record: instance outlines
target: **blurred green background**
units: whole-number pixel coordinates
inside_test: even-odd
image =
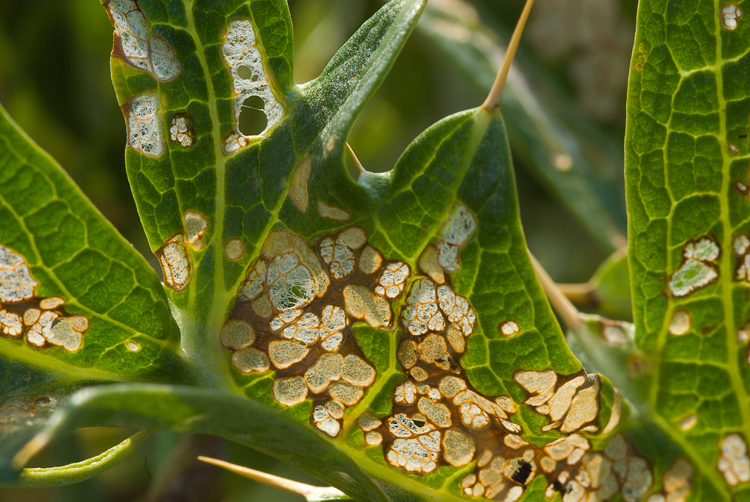
[[[65,168],[104,215],[155,265],[140,225],[124,172],[125,125],[109,77],[109,55],[112,43],[112,26],[98,0],[1,0],[0,5],[0,101],[14,119],[44,149]],[[622,144],[624,133],[626,83],[633,36],[636,2],[629,0],[537,0],[519,55],[518,66],[525,73],[529,90],[541,98],[549,115],[563,117],[574,113],[620,149],[607,163],[622,198]],[[0,500],[16,501],[117,500],[269,500],[280,501],[301,499],[190,461],[198,454],[218,456],[233,462],[309,482],[315,481],[265,455],[212,438],[157,433],[142,450],[104,476],[72,487],[38,491],[0,490]],[[487,90],[478,88],[428,39],[416,30],[385,83],[357,121],[349,141],[366,170],[388,171],[415,136],[442,117],[481,104]],[[530,249],[558,282],[585,282],[607,254],[518,161],[516,171],[523,223]],[[295,38],[295,79],[300,84],[317,76],[335,50],[382,4],[371,0],[290,0]],[[465,13],[488,25],[502,39],[507,39],[524,4],[521,0],[479,0],[468,3],[458,0],[429,0],[439,8]],[[85,430],[43,452],[38,465],[58,465],[93,456],[126,436],[122,431]]]

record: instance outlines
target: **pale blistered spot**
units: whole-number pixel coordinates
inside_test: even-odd
[[[323,308],[320,325],[319,332],[322,347],[329,352],[337,351],[343,340],[343,335],[342,331],[346,326],[346,316],[344,310],[337,306],[333,305],[328,305]]]
[[[674,296],[681,297],[706,286],[715,280],[719,275],[713,262],[719,257],[719,247],[713,240],[707,237],[703,237],[696,242],[686,244],[683,250],[685,260],[681,266],[675,271],[670,280],[669,285],[670,290]]]
[[[623,400],[622,396],[616,388],[614,391],[615,392],[614,401],[611,409],[611,413],[609,421],[602,432],[603,435],[606,435],[610,433],[619,425],[622,413],[622,408]],[[581,429],[582,431],[586,431],[587,427]]]
[[[365,439],[366,443],[370,446],[376,446],[381,444],[383,440],[382,434],[372,431],[374,432],[369,432],[365,435]]]
[[[747,236],[743,235],[738,235],[733,242],[733,248],[734,252],[737,256],[741,256],[747,253],[748,249],[750,249],[750,240]]]
[[[439,431],[434,431],[429,433],[421,435],[416,438],[408,438],[410,439],[399,438],[395,440],[387,454],[387,459],[392,466],[401,468],[409,472],[415,472],[425,474],[432,472],[436,469],[440,448],[441,435]]]
[[[467,241],[476,228],[476,222],[474,217],[465,206],[458,204],[441,228],[441,239],[437,244],[437,260],[441,267],[447,271],[454,272],[460,268],[460,263],[458,259],[458,251]]]
[[[419,336],[429,331],[442,331],[445,327],[445,321],[442,314],[439,311],[434,283],[428,279],[420,278],[413,283],[408,295],[405,308],[403,309],[402,318],[410,333],[415,336]]]
[[[186,242],[191,245],[197,250],[201,250],[204,249],[205,245],[203,241],[203,237],[208,228],[208,221],[204,215],[196,211],[188,210],[185,215],[184,219]]]
[[[414,366],[409,372],[409,373],[416,381],[420,382],[426,380],[429,376],[427,372],[422,368],[418,366]]]
[[[529,443],[524,440],[519,436],[515,434],[507,434],[503,439],[504,444],[508,447],[514,449],[519,449],[528,445]]]
[[[324,262],[328,265],[332,276],[336,279],[344,279],[353,273],[355,264],[355,255],[351,249],[338,237],[335,242],[332,238],[328,237],[321,241],[320,246],[320,254]]]
[[[662,479],[663,488],[667,495],[668,502],[680,502],[684,501],[690,491],[690,479],[693,475],[694,469],[690,462],[684,458],[678,458],[665,472]]]
[[[382,425],[382,421],[376,416],[370,412],[364,412],[357,420],[359,427],[365,432],[374,430]]]
[[[236,20],[229,23],[229,29],[226,36],[225,42],[222,46],[222,56],[229,69],[232,80],[234,93],[234,134],[244,139],[238,129],[240,116],[243,104],[249,97],[256,96],[263,100],[263,111],[266,116],[267,121],[265,129],[256,136],[261,136],[278,123],[284,113],[284,109],[274,94],[265,73],[261,53],[257,47],[254,29],[249,20]],[[228,149],[225,144],[225,153],[231,153],[236,150]]]
[[[309,351],[304,344],[295,341],[279,340],[275,340],[270,342],[268,349],[268,355],[272,363],[276,368],[283,369],[288,367],[300,361],[305,358]]]
[[[244,136],[237,132],[233,131],[226,135],[223,140],[223,152],[226,154],[231,154],[236,152],[248,145],[248,140]]]
[[[337,221],[345,221],[350,218],[350,214],[342,209],[332,206],[328,204],[321,200],[318,200],[317,203],[319,213],[321,217]]]
[[[255,300],[264,290],[264,285],[266,278],[266,263],[259,259],[253,266],[249,268],[245,280],[240,288],[239,293],[252,300]]]
[[[46,298],[41,300],[39,304],[40,308],[44,310],[51,310],[57,308],[61,306],[65,303],[63,299],[58,297],[52,297]]]
[[[724,4],[720,9],[718,14],[721,19],[722,26],[726,29],[731,31],[736,29],[738,25],[738,21],[742,16],[742,10],[737,4]]]
[[[474,217],[465,206],[458,204],[443,225],[441,232],[441,236],[444,241],[450,244],[461,246],[466,243],[469,238],[476,228],[476,222]]]
[[[320,356],[316,363],[306,371],[304,378],[307,385],[313,393],[318,393],[322,392],[329,386],[330,382],[340,379],[344,360],[343,355],[336,353],[328,353]]]
[[[157,80],[163,82],[171,81],[179,75],[181,71],[180,63],[176,57],[175,52],[164,38],[152,32],[150,24],[136,2],[132,0],[112,0],[105,4],[115,31],[115,43],[119,42],[119,47],[113,49],[113,56],[120,56],[125,62],[138,69],[147,71]]]
[[[194,141],[194,125],[189,116],[179,113],[173,116],[170,128],[170,140],[186,148],[192,146]]]
[[[546,370],[541,372],[535,371],[520,371],[515,373],[513,378],[522,388],[528,392],[536,395],[526,400],[525,403],[534,406],[538,406],[546,402],[552,397],[557,379],[556,373],[551,370]]]
[[[192,268],[187,250],[183,240],[182,234],[177,234],[168,241],[156,254],[159,260],[163,273],[165,284],[176,291],[180,291],[184,289],[190,281],[192,276]]]
[[[556,421],[562,419],[567,412],[570,406],[576,391],[584,382],[585,378],[582,376],[578,376],[562,385],[548,402],[549,408],[549,413],[551,420]]]
[[[416,342],[409,340],[404,340],[399,347],[397,351],[397,359],[404,369],[410,369],[417,363],[417,346]]]
[[[467,388],[466,382],[464,380],[454,376],[446,376],[440,381],[439,386],[439,390],[442,395],[447,398],[454,398],[457,393]]]
[[[8,303],[15,303],[33,297],[37,283],[31,276],[28,266],[23,257],[0,244],[0,301]]]
[[[450,427],[452,423],[451,418],[451,413],[447,406],[441,403],[437,403],[426,397],[421,397],[418,402],[418,410],[427,417],[432,423],[441,428]]]
[[[241,238],[233,238],[226,241],[224,248],[225,254],[228,259],[232,261],[235,261],[243,257],[246,251],[245,244]]]
[[[459,429],[452,428],[445,431],[442,441],[442,444],[444,453],[443,458],[449,464],[455,467],[467,465],[472,459],[476,450],[473,439]]]
[[[335,381],[328,386],[328,391],[331,397],[341,402],[347,406],[354,406],[360,401],[364,394],[364,392],[362,388],[348,383],[344,381]]]
[[[131,352],[136,352],[140,351],[141,347],[137,342],[128,341],[125,345],[127,349]]]
[[[465,349],[466,343],[463,334],[459,329],[452,325],[450,325],[447,330],[445,335],[447,340],[451,346],[453,350],[459,353],[463,353]]]
[[[397,298],[402,292],[410,273],[409,266],[402,262],[394,262],[388,264],[383,270],[378,280],[378,284],[375,288],[375,292],[380,295],[392,300]]]
[[[418,346],[417,351],[421,360],[428,364],[433,364],[446,371],[450,369],[451,365],[451,359],[444,339],[441,335],[431,334],[426,337]]]
[[[269,265],[266,279],[271,303],[278,310],[283,311],[300,308],[309,304],[315,296],[315,284],[310,270],[302,264],[295,253],[286,253],[276,257]]]
[[[357,250],[363,246],[367,241],[367,235],[364,229],[360,227],[348,227],[340,233],[338,238],[346,245],[352,249]]]
[[[336,437],[340,430],[340,423],[334,418],[326,407],[318,405],[314,408],[312,418],[313,418],[313,422],[317,428],[331,437]]]
[[[597,378],[593,385],[578,391],[571,404],[568,412],[560,428],[561,433],[569,433],[577,430],[587,423],[596,419],[599,410],[598,399],[600,384]]]
[[[505,336],[509,337],[519,333],[520,329],[517,323],[511,320],[512,321],[507,321],[503,323],[500,327],[500,333]]]
[[[694,427],[697,423],[697,418],[696,414],[691,414],[680,420],[679,425],[680,429],[684,431],[688,430]]]
[[[155,91],[148,91],[133,98],[123,109],[126,119],[128,138],[128,145],[146,155],[159,158],[165,151],[163,127],[159,111],[159,104],[157,95]]]
[[[438,284],[443,284],[445,281],[445,275],[438,261],[438,256],[437,249],[432,245],[428,245],[419,257],[418,266],[420,270]]]
[[[289,196],[294,204],[302,213],[306,213],[308,206],[308,185],[311,168],[311,158],[308,156],[301,161],[296,168],[292,178],[289,190]]]
[[[358,356],[350,354],[345,357],[344,360],[341,372],[341,378],[350,384],[362,387],[366,387],[372,384],[375,380],[376,372],[372,367]]]
[[[722,438],[720,445],[721,454],[717,463],[718,468],[722,473],[726,481],[729,485],[734,486],[745,482],[750,481],[750,462],[747,451],[747,444],[744,438],[738,433],[731,433]]]
[[[49,336],[54,321],[56,321],[59,317],[59,313],[48,311],[44,311],[38,318],[27,332],[26,337],[28,342],[35,346],[40,347],[44,346]]]
[[[256,372],[262,372],[267,371],[270,367],[269,359],[266,354],[254,348],[251,347],[240,350],[234,352],[231,357],[231,363],[236,369],[245,374]]]
[[[671,334],[676,335],[682,335],[686,333],[690,330],[691,320],[689,312],[682,310],[676,310],[673,314],[670,321],[668,329]]]
[[[447,317],[449,322],[460,329],[465,337],[469,337],[473,333],[474,325],[476,321],[476,314],[465,297],[457,295],[446,285],[438,286],[437,293],[438,304]]]
[[[303,311],[300,309],[295,309],[291,310],[285,310],[280,313],[272,319],[269,325],[273,331],[277,331],[292,322],[296,319],[302,315]]]
[[[555,461],[561,461],[566,460],[576,449],[587,450],[590,448],[590,444],[586,438],[578,434],[572,434],[572,435],[552,441],[544,447],[544,450],[551,459]]]
[[[297,318],[288,326],[284,330],[282,334],[283,337],[291,340],[295,340],[309,346],[315,343],[318,339],[320,322],[317,316],[311,312],[307,312]]]
[[[357,319],[362,319],[372,326],[377,328],[390,326],[391,320],[391,311],[389,303],[381,297],[373,294],[366,288],[362,286],[346,286],[343,293],[344,295],[345,307],[348,314]]]
[[[364,273],[369,275],[374,273],[379,269],[382,264],[383,259],[381,254],[371,246],[366,246],[361,253],[359,260],[359,269]]]
[[[85,316],[74,316],[61,318],[57,323],[53,322],[50,330],[46,337],[48,342],[53,345],[60,346],[69,351],[75,351],[79,349],[82,343],[82,339],[83,335],[89,326],[89,321]]]
[[[272,390],[274,399],[282,405],[289,406],[299,403],[305,400],[307,396],[308,389],[303,378],[298,376],[287,378],[279,378],[273,381]]]
[[[396,403],[401,404],[405,404],[410,405],[416,403],[417,393],[417,388],[411,380],[407,380],[407,381],[400,385],[395,388],[393,398]]]
[[[21,317],[16,314],[0,308],[0,327],[2,334],[12,338],[16,338],[21,336],[23,329],[23,325]]]
[[[277,230],[270,233],[263,245],[261,252],[264,258],[275,261],[268,265],[267,284],[272,294],[273,290],[272,284],[277,278],[279,273],[284,267],[276,270],[272,277],[272,266],[274,262],[281,265],[279,260],[283,257],[289,263],[289,258],[284,256],[291,252],[297,257],[300,265],[308,269],[312,279],[315,296],[321,297],[327,290],[330,283],[330,279],[321,265],[317,257],[303,239],[298,236],[282,230]],[[286,306],[279,306],[280,310],[285,310],[289,308],[297,308],[302,305],[292,307]],[[298,294],[293,296],[307,296]],[[307,285],[302,288],[307,290]]]
[[[339,419],[343,418],[345,409],[344,404],[339,401],[332,399],[325,404],[325,408],[330,414],[334,418]]]

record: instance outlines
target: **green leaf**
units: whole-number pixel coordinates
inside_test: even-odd
[[[582,224],[603,249],[612,252],[625,245],[624,229],[625,223],[621,181],[611,175],[621,170],[622,149],[569,107],[565,107],[565,113],[556,115],[551,112],[560,102],[573,98],[554,86],[554,80],[538,71],[522,71],[518,67],[528,69],[533,65],[522,53],[518,55],[519,64],[510,73],[503,92],[501,105],[507,120],[508,132],[514,152],[537,179],[545,185]],[[428,4],[418,29],[482,92],[486,92],[492,87],[500,56],[504,53],[506,43],[482,20],[470,6],[457,2]],[[555,100],[543,98],[545,94],[555,96]]]
[[[744,264],[750,212],[747,195],[748,121],[750,102],[747,85],[750,42],[748,20],[739,17],[738,5],[696,0],[677,9],[672,1],[641,0],[639,9],[636,39],[632,60],[628,96],[626,146],[626,177],[629,220],[629,253],[637,344],[653,362],[648,400],[657,423],[680,445],[707,490],[714,492],[710,500],[741,500],[748,496],[747,489],[728,468],[747,460],[746,443],[750,433],[750,408],[747,401],[750,370],[747,359],[748,281]]]
[[[80,426],[107,426],[168,429],[215,434],[257,448],[306,470],[358,500],[461,500],[469,496],[537,500],[581,489],[580,478],[601,479],[602,497],[643,498],[652,487],[653,473],[630,439],[618,433],[629,409],[605,376],[587,374],[570,351],[534,273],[521,228],[506,126],[498,110],[473,109],[443,119],[415,139],[389,174],[363,173],[354,181],[343,165],[343,145],[354,121],[388,71],[425,5],[420,1],[395,0],[381,9],[340,49],[318,79],[298,87],[291,80],[291,26],[284,2],[267,0],[183,3],[175,0],[113,0],[105,4],[116,30],[111,72],[128,127],[127,170],[149,242],[161,264],[172,312],[180,327],[183,362],[200,375],[179,385],[122,384],[81,389],[49,417],[18,428],[14,441],[0,451],[17,468],[48,441]],[[268,126],[254,136],[240,130],[244,99],[261,98]],[[41,430],[23,449],[20,441]],[[632,433],[649,437],[643,426]]]

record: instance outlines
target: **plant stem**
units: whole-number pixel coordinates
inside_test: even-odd
[[[550,277],[538,261],[534,257],[530,252],[529,254],[530,258],[534,267],[540,282],[553,308],[558,314],[568,329],[575,329],[581,324],[580,313]]]
[[[499,106],[500,99],[507,77],[510,67],[512,63],[524,29],[535,0],[527,0],[507,47],[504,58],[492,87],[487,97],[482,105],[483,109],[491,111]]]
[[[309,500],[314,499],[318,500],[325,499],[335,500],[338,499],[348,499],[345,494],[337,489],[330,487],[320,487],[298,482],[234,464],[224,461],[203,456],[199,456],[198,460],[214,465],[261,483],[304,497]]]

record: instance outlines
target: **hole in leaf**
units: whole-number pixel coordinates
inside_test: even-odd
[[[237,76],[242,79],[247,80],[252,79],[253,75],[253,73],[251,69],[247,66],[243,65],[237,68]]]
[[[249,96],[243,103],[238,126],[240,133],[246,136],[253,136],[258,135],[265,130],[267,123],[267,118],[264,109],[264,100],[258,96]]]

